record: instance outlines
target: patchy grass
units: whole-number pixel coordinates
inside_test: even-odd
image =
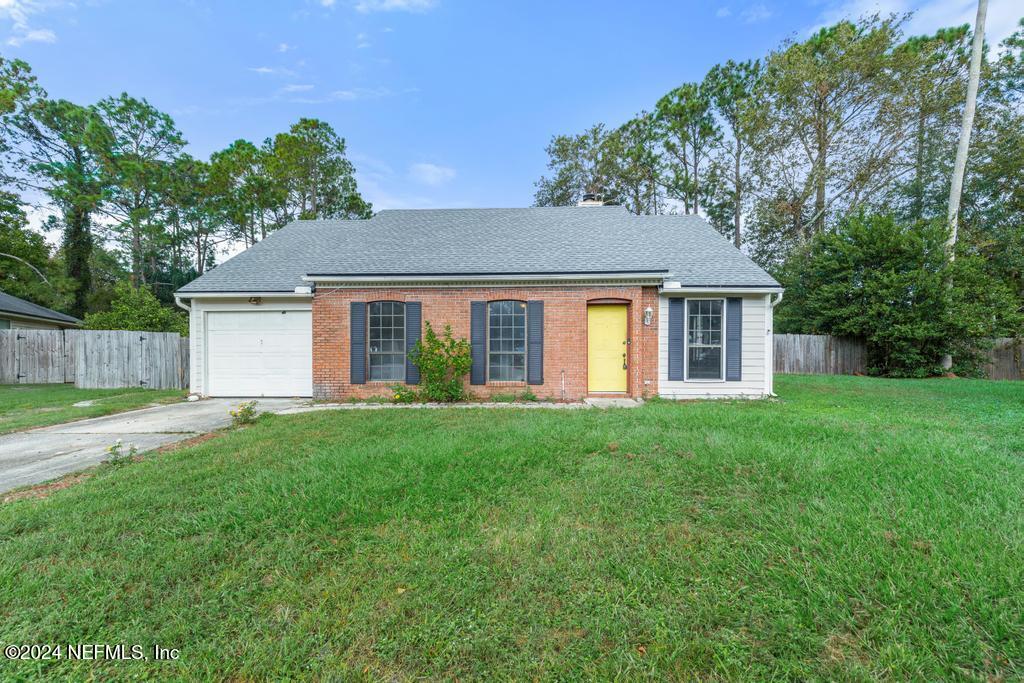
[[[892,381],[861,378],[779,377],[777,401],[651,403],[638,409],[561,411],[493,410],[327,411],[287,417],[266,415],[244,430],[98,474],[44,500],[20,500],[0,507],[0,643],[123,643],[182,648],[179,662],[0,662],[4,677],[19,679],[136,677],[193,679],[490,678],[1008,679],[1024,674],[1024,383],[953,380]]]
[[[79,389],[71,385],[43,384],[39,385],[0,385],[0,434],[106,415],[144,407],[154,403],[167,403],[181,400],[185,394],[179,390],[151,390],[140,388],[98,389]],[[86,400],[92,401],[94,405],[75,408],[72,404]]]

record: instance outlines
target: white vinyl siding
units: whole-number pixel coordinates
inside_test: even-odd
[[[768,306],[768,295],[760,294],[743,296],[742,319],[742,381],[711,380],[707,381],[669,381],[668,376],[668,302],[671,295],[663,294],[659,298],[659,393],[660,397],[677,399],[700,398],[763,397],[771,392],[771,378],[767,368],[769,362],[766,338],[770,331],[770,310]],[[689,299],[727,298],[733,294],[702,293],[698,294],[682,295]]]

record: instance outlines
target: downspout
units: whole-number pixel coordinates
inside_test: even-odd
[[[190,376],[192,372],[192,368],[191,364],[192,360],[192,345],[197,341],[191,338],[191,306],[183,302],[183,301],[179,296],[175,295],[174,299],[177,306],[188,313],[189,321],[189,327],[190,337],[189,341],[190,369]],[[192,390],[192,384],[191,377],[189,377],[189,393],[188,400],[191,401],[199,400],[200,396]]]
[[[774,392],[774,309],[782,300],[784,295],[784,291],[780,291],[774,300],[770,299],[773,295],[769,294],[772,324],[771,334],[767,335],[766,343],[767,345],[767,352],[766,356],[768,360],[767,375],[769,379],[768,396],[773,398],[778,396]]]

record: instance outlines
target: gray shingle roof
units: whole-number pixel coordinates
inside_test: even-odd
[[[81,321],[73,317],[27,301],[0,291],[0,318],[5,313],[44,319],[71,325],[79,325]]]
[[[779,284],[701,218],[693,215],[634,216],[622,207],[555,207],[547,208],[495,209],[386,210],[367,220],[296,221],[180,289],[181,294],[204,292],[293,291],[296,286],[309,285],[301,279],[305,275],[441,275],[636,272],[666,271],[666,279],[690,286],[775,287]]]

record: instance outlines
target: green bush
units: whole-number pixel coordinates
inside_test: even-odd
[[[776,331],[858,337],[867,340],[868,374],[899,377],[919,377],[942,374],[941,358],[948,353],[954,356],[956,372],[970,374],[977,371],[980,350],[991,337],[1010,336],[1019,331],[1020,322],[1012,292],[999,280],[987,275],[979,256],[961,252],[951,264],[944,249],[948,232],[944,221],[901,224],[889,216],[855,216],[834,231],[818,235],[801,254],[796,254],[780,277],[787,293],[777,312]]]
[[[466,392],[463,380],[470,370],[472,362],[470,346],[467,340],[453,338],[450,325],[446,325],[442,336],[438,336],[434,331],[430,322],[426,322],[423,338],[415,345],[410,354],[410,358],[420,371],[421,381],[419,396],[423,400],[439,402],[452,402],[466,400]]]
[[[87,329],[144,331],[159,332],[176,332],[183,336],[188,336],[188,320],[186,315],[163,305],[147,287],[133,288],[130,283],[122,282],[116,288],[110,311],[86,314],[83,326]]]

